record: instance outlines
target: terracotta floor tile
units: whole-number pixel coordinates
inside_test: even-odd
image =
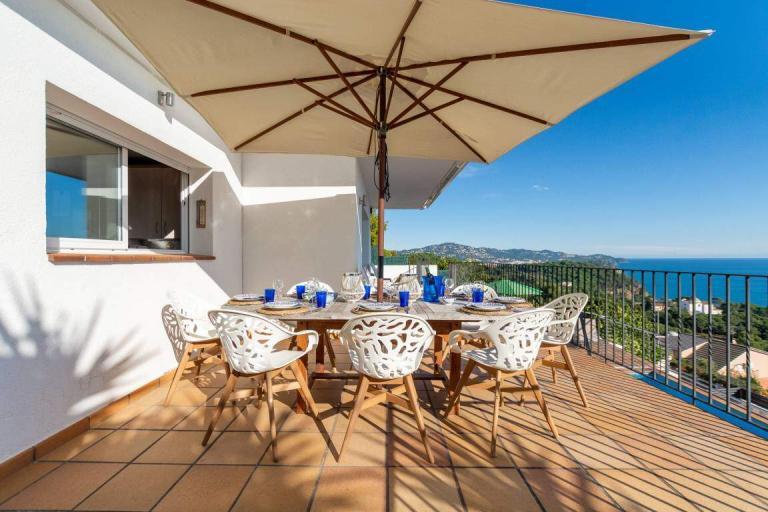
[[[427,510],[442,511],[457,511],[463,509],[452,469],[448,468],[433,468],[399,467],[390,469],[388,490],[390,511],[405,511],[409,512]]]
[[[39,460],[48,461],[66,461],[77,455],[103,438],[113,432],[112,430],[90,430],[81,434],[64,444],[50,452],[40,457]]]
[[[300,467],[260,466],[253,474],[233,508],[232,512],[254,512],[263,511],[270,512],[274,511],[289,512],[293,511],[302,512],[306,511],[320,471],[320,467]]]
[[[751,511],[761,511],[768,510],[768,501],[766,497],[755,493],[754,489],[744,490],[738,483],[740,479],[737,474],[732,476],[730,472],[715,470],[681,470],[673,471],[661,470],[656,472],[657,476],[663,479],[688,500],[702,509],[720,512],[728,510]],[[764,492],[765,484],[760,486]]]
[[[656,476],[653,472],[642,470],[591,470],[590,473],[595,479],[624,510],[667,511],[696,511],[695,507],[678,493],[662,479]]]
[[[325,466],[378,466],[382,467],[386,465],[388,434],[381,432],[358,432],[352,433],[342,459],[338,463],[336,457],[342,445],[345,434],[340,432],[332,435],[332,447],[328,455],[325,460]]]
[[[518,467],[525,468],[577,468],[581,466],[568,452],[559,441],[550,436],[507,435],[502,436],[502,446],[509,454],[512,460]]]
[[[323,432],[316,420],[311,414],[305,414],[293,412],[286,415],[281,423],[277,423],[280,431],[292,432],[307,432],[314,433]],[[317,404],[319,415],[319,420],[325,431],[330,434],[333,430],[337,419],[338,409],[328,404]]]
[[[26,466],[1,480],[0,481],[0,503],[6,500],[16,494],[60,465],[60,463],[52,462],[35,462]]]
[[[582,470],[558,469],[522,469],[521,471],[524,477],[536,494],[546,511],[550,512],[561,511],[585,511],[596,512],[620,510],[604,490],[598,485]]]
[[[322,434],[316,433],[290,432],[280,432],[277,439],[278,443],[278,462],[274,462],[272,457],[271,446],[267,448],[268,452],[264,457],[261,464],[270,465],[320,465],[328,446],[327,440]]]
[[[733,449],[719,438],[707,436],[668,436],[668,442],[673,445],[682,449],[708,469],[735,470],[745,470],[760,471],[768,473],[768,467],[760,460],[750,455]]]
[[[135,458],[166,433],[162,431],[137,430],[120,430],[112,433],[79,454],[72,459],[80,461],[103,462],[129,462]]]
[[[205,451],[206,447],[202,446],[203,432],[191,431],[171,431],[166,434],[134,461],[138,463],[173,464],[190,464],[195,462],[201,454]],[[209,446],[214,443],[218,434],[214,434],[209,442]]]
[[[151,509],[175,483],[182,475],[188,466],[178,465],[166,465],[132,464],[119,473],[82,503],[77,510],[96,510],[147,511]]]
[[[180,422],[173,427],[173,430],[192,431],[206,431],[209,425],[213,414],[216,409],[216,406],[202,406],[197,408]],[[215,427],[215,431],[223,431],[232,421],[240,413],[238,409],[234,407],[226,407],[223,411]]]
[[[643,468],[642,464],[629,454],[619,444],[604,436],[584,436],[573,435],[569,436],[561,436],[560,441],[570,455],[588,469],[598,469],[607,468],[620,469]]]
[[[664,436],[644,436],[640,435],[616,436],[611,435],[611,439],[624,448],[629,454],[642,463],[644,467],[651,469],[693,469],[704,468],[703,463],[697,460],[681,448],[666,441]]]
[[[361,510],[368,512],[382,512],[386,510],[386,489],[387,473],[385,468],[381,467],[348,468],[342,467],[325,467],[321,475],[312,507],[313,511],[322,512],[326,511]]]
[[[124,464],[84,463],[65,463],[25,489],[9,500],[3,503],[0,509],[71,509],[121,469]]]
[[[456,467],[475,467],[479,466],[498,467],[514,467],[515,465],[512,459],[503,446],[503,440],[499,437],[497,441],[496,457],[491,457],[490,452],[490,435],[484,436],[473,434],[455,435],[457,434],[446,434],[445,438],[450,454],[452,464]]]
[[[99,422],[92,424],[90,428],[100,428],[113,429],[118,428],[143,412],[151,406],[144,404],[138,404],[134,403],[123,408]]]
[[[441,424],[445,433],[455,433],[459,434],[466,433],[470,433],[490,436],[491,426],[491,418],[492,408],[484,407],[474,403],[462,405],[460,414],[451,414],[446,418],[441,418]]]
[[[193,466],[184,476],[158,504],[152,511],[157,512],[175,512],[179,511],[192,512],[209,512],[228,511],[253,471],[253,467],[243,466]]]
[[[509,509],[514,503],[514,510],[522,512],[540,510],[538,503],[521,476],[517,469],[485,468],[457,468],[456,473],[468,511],[488,511],[493,510],[500,511]]]
[[[153,406],[148,409],[124,425],[122,429],[171,429],[182,420],[195,410],[195,407],[185,406],[174,406],[170,407],[158,406]]]
[[[423,442],[418,432],[402,431],[396,431],[388,434],[387,455],[387,466],[403,466],[408,467],[413,466],[424,467],[437,466],[444,467],[450,465],[450,457],[443,435],[434,431],[428,431],[428,439],[434,458],[434,464],[430,463],[427,458]]]
[[[361,413],[355,425],[355,432],[391,432],[393,429],[394,416],[392,410],[384,405],[378,405],[366,410]],[[345,432],[348,426],[351,409],[342,407],[339,411],[337,420],[334,429],[337,432]]]
[[[228,426],[225,430],[232,431],[243,431],[250,432],[254,431],[263,432],[270,432],[270,426],[268,409],[265,402],[262,402],[258,408],[252,403],[243,406],[239,405],[236,408],[229,405],[227,407],[235,410],[236,414],[235,418]],[[286,420],[291,415],[296,414],[293,410],[292,403],[286,403],[280,400],[275,400],[274,404],[276,423],[279,428]]]
[[[269,444],[268,435],[257,432],[224,432],[216,439],[211,441],[209,448],[199,461],[199,464],[238,464],[253,465],[258,464]]]

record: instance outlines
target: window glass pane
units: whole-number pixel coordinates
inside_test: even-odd
[[[120,148],[53,120],[48,119],[46,133],[46,214],[47,226],[46,233],[48,237],[80,238],[106,240],[120,240],[121,213],[120,180]]]

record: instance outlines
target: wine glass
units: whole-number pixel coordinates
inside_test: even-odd
[[[283,280],[278,278],[273,281],[273,287],[276,291],[277,299],[280,300],[282,296],[284,285],[284,284]]]
[[[445,292],[446,295],[450,295],[454,288],[455,283],[454,279],[450,278],[446,278],[445,280],[444,278]]]

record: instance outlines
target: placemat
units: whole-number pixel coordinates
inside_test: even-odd
[[[274,310],[265,308],[263,304],[256,308],[256,313],[272,316],[286,316],[296,314],[304,313],[310,311],[310,307],[306,306],[301,306],[297,308],[280,310]]]
[[[238,306],[242,306],[259,305],[264,303],[264,301],[263,300],[251,301],[241,301],[233,299],[231,299],[225,304],[227,305]]]
[[[469,308],[465,306],[460,308],[459,307],[459,311],[469,314],[485,316],[506,316],[516,313],[510,309],[506,309],[497,311],[482,311]],[[520,307],[520,305],[516,305],[513,307]]]

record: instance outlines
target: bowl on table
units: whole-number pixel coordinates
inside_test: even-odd
[[[264,309],[275,310],[282,310],[295,309],[301,307],[301,302],[297,300],[293,299],[289,299],[285,300],[277,300],[270,302],[264,304]]]

